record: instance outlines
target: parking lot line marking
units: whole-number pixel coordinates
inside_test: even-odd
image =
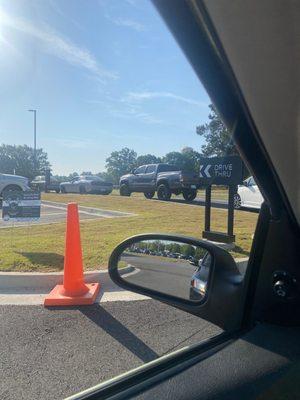
[[[106,210],[97,209],[95,208],[96,211],[94,212],[90,212],[81,210],[82,207],[87,208],[89,207],[79,206],[79,214],[91,215],[92,216],[97,216],[105,218],[111,218],[122,217],[131,215],[133,214],[129,214],[127,215],[124,213],[125,215],[110,215],[102,214],[102,212],[104,213],[107,211],[107,212],[118,213],[118,212],[110,210]],[[62,206],[60,206],[44,204],[44,206],[48,207],[53,208],[64,210],[66,211],[66,208]]]
[[[105,213],[105,212],[114,214],[113,218],[114,217],[118,216],[119,217],[126,216],[124,217],[131,216],[135,216],[136,214],[128,212],[125,212],[107,209],[100,209],[96,207],[90,207],[79,205],[79,212],[81,212],[85,213],[85,211],[81,211],[82,207],[83,208],[91,210],[97,210],[91,214],[94,215],[98,212],[102,213],[101,212]],[[67,203],[52,202],[53,201],[46,200],[42,200],[42,205],[50,207],[60,207],[64,210],[67,205]],[[107,216],[108,219],[111,216]]]
[[[42,216],[46,216],[61,215],[65,215],[65,213],[61,213],[57,212],[58,213],[43,213]]]

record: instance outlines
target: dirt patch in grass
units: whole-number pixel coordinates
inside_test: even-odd
[[[44,194],[42,199],[66,203],[75,201],[80,205],[104,209],[128,212],[136,214],[135,216],[108,219],[88,220],[81,221],[81,236],[85,269],[107,268],[107,264],[110,253],[117,244],[126,238],[136,234],[149,232],[166,233],[176,233],[201,238],[204,222],[204,207],[198,207],[169,202],[163,202],[145,199],[142,194],[135,194],[130,197],[121,197],[115,192],[108,196],[94,195],[58,194]],[[15,271],[61,271],[63,266],[65,223],[58,224],[0,229],[0,270]],[[249,254],[253,235],[257,220],[257,214],[243,211],[235,211],[235,220],[236,248],[232,253],[234,257],[244,257]],[[225,231],[228,211],[220,209],[214,209],[214,218],[213,225],[216,230]]]

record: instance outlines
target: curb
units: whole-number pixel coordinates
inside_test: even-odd
[[[24,273],[18,272],[0,272],[0,294],[25,293],[46,293],[58,284],[63,284],[63,272],[36,273],[28,272]],[[84,272],[85,283],[89,283],[100,282],[102,287],[106,290],[116,289],[116,285],[111,280],[107,270],[99,271],[88,271]],[[123,269],[124,272],[129,273],[134,269],[131,266]]]

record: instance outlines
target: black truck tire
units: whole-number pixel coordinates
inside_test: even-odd
[[[157,189],[157,196],[159,200],[168,201],[170,200],[172,194],[169,188],[166,184],[160,184]]]
[[[22,192],[22,188],[20,186],[13,184],[11,184],[9,185],[3,189],[1,196],[3,196],[5,192],[11,191],[15,191]]]
[[[145,198],[150,199],[152,199],[155,193],[154,191],[152,192],[144,192],[144,194]]]
[[[119,192],[120,190],[120,196],[130,196],[131,194],[131,193],[127,184],[121,184],[120,188]]]
[[[187,189],[189,190],[185,189],[187,190],[183,190],[182,194],[184,198],[187,202],[191,202],[196,198],[197,194],[197,190],[195,189]]]

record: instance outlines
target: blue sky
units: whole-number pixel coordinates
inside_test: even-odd
[[[207,121],[209,99],[201,84],[157,12],[149,1],[142,0],[0,0],[0,142],[8,144],[32,144],[33,115],[26,111],[31,108],[37,108],[37,143],[47,151],[54,173],[65,174],[75,171],[90,170],[94,172],[104,171],[106,158],[112,151],[127,147],[132,148],[139,154],[151,153],[160,156],[170,151],[179,150],[188,145],[200,151],[202,140],[195,132],[196,125]]]

